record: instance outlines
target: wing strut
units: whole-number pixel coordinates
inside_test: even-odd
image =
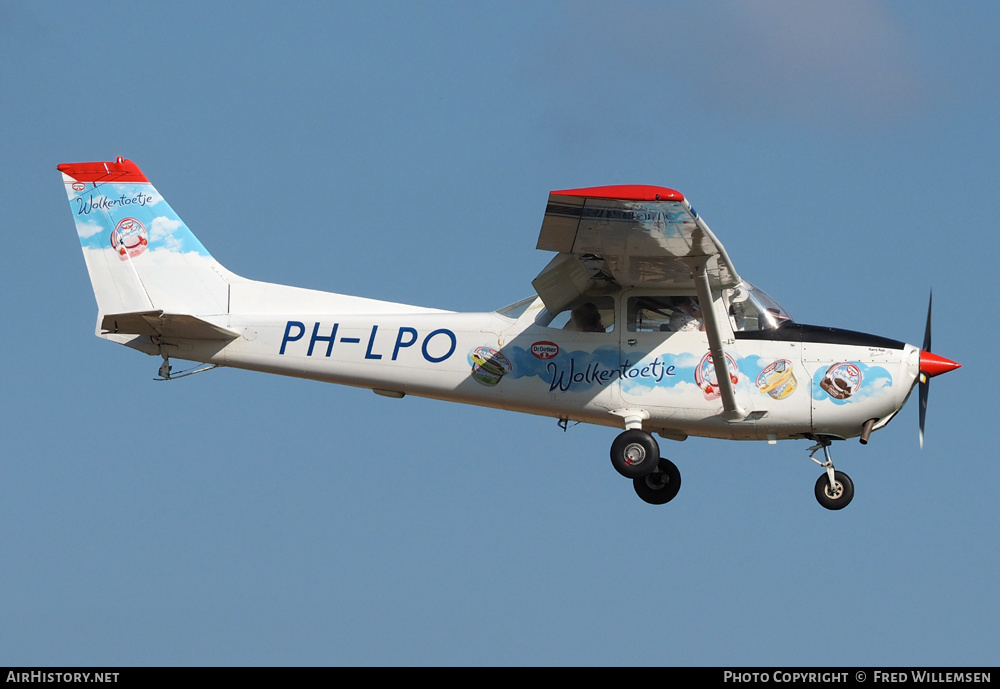
[[[743,420],[748,413],[738,405],[723,346],[706,266],[710,256],[702,256],[691,259],[692,273],[704,321],[707,336],[722,400],[724,409],[723,417],[729,421]]]

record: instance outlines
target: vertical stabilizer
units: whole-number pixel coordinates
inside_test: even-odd
[[[216,315],[228,313],[229,291],[228,272],[219,265],[133,162],[120,158],[113,162],[59,164],[99,309],[100,314],[121,314],[159,310],[169,314]]]

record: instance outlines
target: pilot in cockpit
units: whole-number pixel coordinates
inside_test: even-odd
[[[785,310],[767,294],[758,288],[747,282],[743,282],[737,287],[724,293],[724,297],[729,304],[728,313],[735,332],[745,332],[777,329],[788,323],[793,321]]]
[[[692,297],[679,297],[673,306],[673,310],[670,317],[668,327],[670,331],[680,332],[704,330],[704,320],[703,315],[697,300]]]
[[[581,332],[605,332],[606,329],[603,324],[600,312],[593,302],[586,302],[572,310],[571,320],[566,329]]]

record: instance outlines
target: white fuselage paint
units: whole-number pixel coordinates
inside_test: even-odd
[[[845,438],[858,436],[865,421],[876,418],[875,429],[882,427],[904,405],[918,373],[918,349],[907,344],[903,349],[838,344],[736,339],[730,327],[725,332],[725,348],[739,404],[748,414],[741,420],[724,420],[704,332],[636,333],[620,328],[611,332],[583,333],[537,325],[534,319],[542,307],[538,303],[517,320],[494,313],[460,313],[412,310],[408,313],[349,314],[228,315],[205,319],[241,334],[230,342],[188,340],[164,343],[164,352],[176,357],[277,374],[535,414],[622,428],[622,410],[641,410],[649,415],[642,428],[667,434],[751,440],[792,438],[810,434]],[[131,345],[154,354],[147,343],[134,341]]]

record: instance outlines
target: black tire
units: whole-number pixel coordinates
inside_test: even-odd
[[[661,457],[656,471],[644,477],[634,479],[633,484],[635,491],[640,498],[647,503],[657,505],[665,504],[673,499],[677,495],[681,485],[681,478],[679,470],[674,463],[667,459]]]
[[[817,481],[815,487],[815,494],[820,505],[829,510],[839,510],[849,505],[854,496],[854,484],[848,475],[840,471],[834,471],[835,482],[832,491],[827,473],[822,474]]]
[[[642,478],[656,470],[659,460],[659,450],[657,442],[649,433],[636,429],[629,429],[618,435],[611,447],[611,460],[614,467],[620,474],[630,479]]]

